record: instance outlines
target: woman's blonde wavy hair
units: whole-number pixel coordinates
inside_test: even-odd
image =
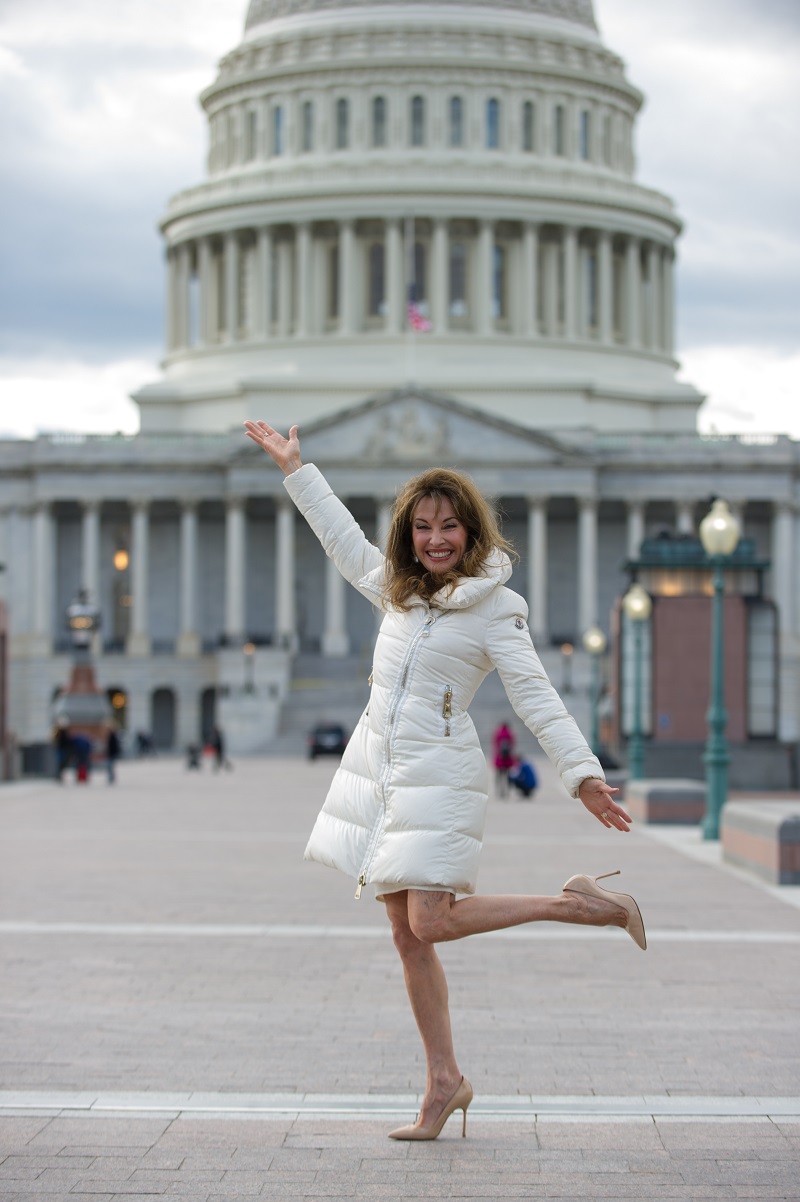
[[[387,567],[384,600],[395,609],[407,610],[412,596],[428,600],[442,588],[453,589],[460,578],[484,575],[486,563],[494,551],[502,551],[515,561],[518,557],[511,543],[502,535],[496,510],[468,476],[450,469],[433,468],[410,480],[401,491],[395,503],[386,546]],[[456,516],[468,533],[465,553],[457,567],[434,575],[423,568],[414,555],[412,532],[413,518],[419,502],[428,497],[434,499],[437,513],[443,499],[449,500]]]

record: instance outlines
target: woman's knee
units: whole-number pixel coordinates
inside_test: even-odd
[[[420,891],[414,894],[409,893],[408,918],[409,927],[415,938],[424,944],[431,944],[446,941],[452,937],[451,919],[452,895],[448,893],[438,893]]]

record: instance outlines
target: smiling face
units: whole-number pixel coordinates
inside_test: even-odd
[[[457,517],[448,497],[435,497],[427,496],[422,498],[416,507],[412,521],[412,538],[414,551],[419,561],[426,570],[433,573],[441,572],[455,568],[460,564],[467,548],[467,530]]]

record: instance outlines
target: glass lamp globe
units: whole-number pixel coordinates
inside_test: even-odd
[[[711,509],[699,525],[699,532],[702,545],[709,556],[726,556],[732,554],[739,540],[740,534],[739,524],[731,513],[725,499],[715,499]]]
[[[623,598],[622,603],[625,614],[631,621],[644,621],[650,616],[652,609],[652,602],[650,596],[640,584],[634,583]]]
[[[605,652],[607,644],[606,636],[598,626],[593,626],[584,633],[582,640],[584,650],[591,655],[600,655]]]

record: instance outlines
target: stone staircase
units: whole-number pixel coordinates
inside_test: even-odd
[[[335,722],[343,725],[347,733],[351,733],[368,700],[369,694],[368,678],[372,665],[371,655],[352,656],[340,659],[326,659],[320,655],[300,654],[293,661],[290,691],[282,708],[277,737],[271,749],[275,755],[305,755],[308,732],[320,722]],[[536,739],[526,731],[512,709],[498,674],[494,672],[484,681],[469,711],[483,746],[489,749],[493,730],[503,720],[508,721],[517,735],[519,749],[531,755],[541,754]],[[589,730],[589,685],[590,671],[587,655],[576,651],[571,658],[571,688],[565,692],[562,658],[559,649],[547,647],[540,653],[545,669],[586,735]]]

